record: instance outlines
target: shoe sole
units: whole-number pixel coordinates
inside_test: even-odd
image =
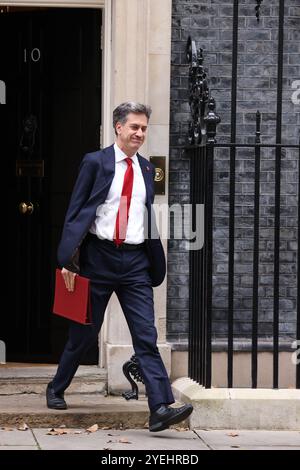
[[[164,430],[169,428],[169,426],[176,424],[184,420],[192,413],[193,409],[194,408],[188,408],[185,412],[180,415],[176,415],[168,420],[164,422],[160,422],[155,424],[150,427],[149,426],[149,431],[152,432],[156,432]]]
[[[59,406],[51,405],[47,403],[47,407],[50,409],[62,410],[66,410],[68,408],[67,405],[63,405]]]

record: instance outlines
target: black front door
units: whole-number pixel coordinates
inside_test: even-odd
[[[40,9],[35,11],[16,11],[0,14],[0,78],[2,85],[0,112],[0,141],[2,193],[1,227],[2,235],[2,271],[1,322],[0,339],[6,342],[7,361],[34,362],[57,362],[67,337],[68,322],[52,314],[54,272],[56,265],[56,252],[65,213],[81,159],[84,153],[99,148],[101,96],[101,61],[100,40],[101,10]],[[96,363],[98,355],[96,347],[86,356],[85,363]]]

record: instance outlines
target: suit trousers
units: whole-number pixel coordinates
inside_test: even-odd
[[[157,333],[154,322],[153,290],[149,273],[149,260],[144,246],[131,251],[123,250],[98,239],[95,235],[88,234],[80,249],[80,274],[91,279],[92,325],[87,325],[71,322],[69,330],[69,337],[59,363],[58,369],[52,383],[55,393],[63,393],[70,384],[84,354],[98,339],[108,301],[112,293],[115,292],[122,308],[130,331],[134,350],[139,362],[148,398],[149,407],[152,412],[161,404],[172,404],[174,400],[169,379],[157,347]]]

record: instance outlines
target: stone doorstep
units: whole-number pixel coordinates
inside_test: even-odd
[[[149,411],[146,397],[142,397],[138,400],[133,400],[127,401],[122,397],[80,394],[70,394],[66,393],[65,397],[68,404],[68,409],[59,411],[47,409],[45,395],[21,395],[5,396],[1,397],[0,412],[0,427],[17,427],[24,423],[33,428],[45,427],[50,428],[64,425],[71,428],[86,428],[98,423],[99,428],[118,429],[148,428]],[[179,425],[171,427],[178,429],[188,429],[188,422],[186,421]]]
[[[146,400],[139,400],[134,403],[127,402],[123,397],[105,397],[101,395],[89,394],[75,394],[65,393],[65,398],[68,405],[68,410],[53,410],[47,408],[45,394],[41,395],[27,394],[21,395],[5,396],[1,397],[0,414],[0,426],[14,426],[24,422],[31,427],[57,427],[64,424],[68,427],[88,427],[97,423],[99,427],[107,426],[112,428],[127,427],[143,427],[148,418],[148,408]]]
[[[190,429],[242,429],[249,430],[253,429],[272,430],[300,430],[300,389],[251,389],[247,388],[241,389],[214,388],[206,389],[189,378],[184,377],[176,380],[172,385],[173,391],[176,399],[183,402],[190,403],[194,406],[194,411],[190,418]]]
[[[0,396],[29,393],[38,394],[43,394],[48,383],[55,374],[57,367],[56,365],[30,366],[18,366],[8,364],[4,367],[0,367]],[[80,366],[75,376],[69,389],[70,393],[88,393],[105,394],[107,389],[107,371],[97,366]]]

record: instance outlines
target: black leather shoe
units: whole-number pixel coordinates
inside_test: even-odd
[[[46,393],[47,405],[48,408],[53,409],[62,410],[67,409],[67,405],[64,399],[64,398],[63,394],[59,394],[55,393],[52,387],[52,383],[50,382],[47,387]]]
[[[161,405],[160,408],[150,415],[149,424],[149,431],[154,432],[161,431],[166,429],[170,426],[178,423],[184,420],[191,414],[193,410],[193,406],[190,404],[186,404],[178,408],[169,407],[165,405]]]

